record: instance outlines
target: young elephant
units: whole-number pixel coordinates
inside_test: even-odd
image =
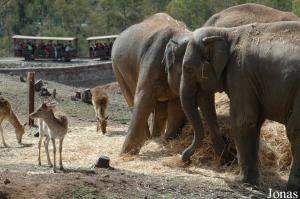
[[[197,94],[213,93],[219,91],[225,91],[230,99],[230,114],[238,155],[240,170],[238,180],[254,184],[258,182],[259,173],[258,168],[258,154],[260,131],[261,126],[266,118],[286,125],[288,138],[291,144],[293,159],[288,185],[289,189],[300,190],[300,126],[299,122],[300,114],[300,22],[277,22],[265,24],[254,24],[232,28],[217,28],[213,27],[201,28],[195,31],[187,47],[183,62],[183,70],[180,88],[181,98],[184,111],[194,127],[196,140],[201,140],[202,134],[202,129],[195,99]]]
[[[102,87],[96,87],[91,90],[92,96],[92,102],[95,112],[97,120],[97,133],[101,128],[102,133],[104,134],[106,133],[106,129],[108,116],[106,116],[106,111],[108,104],[108,97],[106,93],[100,88]]]

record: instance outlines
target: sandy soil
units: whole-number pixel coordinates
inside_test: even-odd
[[[110,84],[105,88],[110,97],[108,134],[104,135],[95,131],[96,127],[92,106],[81,102],[71,101],[70,97],[78,89],[55,83],[49,81],[48,88],[57,88],[59,107],[69,115],[71,121],[70,130],[65,139],[63,149],[63,161],[66,171],[55,173],[46,165],[46,156],[42,147],[42,166],[37,166],[37,139],[32,135],[38,130],[34,128],[28,128],[23,138],[24,146],[18,146],[13,130],[9,124],[4,125],[6,140],[10,147],[5,149],[0,142],[0,198],[265,198],[268,187],[281,190],[286,182],[287,176],[286,170],[278,172],[267,170],[263,170],[262,184],[260,188],[252,188],[246,185],[237,184],[230,179],[238,172],[235,160],[230,166],[220,166],[215,164],[215,160],[205,159],[205,157],[194,157],[192,164],[185,166],[178,165],[177,161],[182,150],[189,143],[182,143],[183,135],[177,140],[165,145],[160,140],[148,141],[138,156],[118,156],[125,137],[130,117],[130,113],[116,83]],[[3,96],[11,100],[13,108],[24,123],[26,116],[26,84],[19,82],[17,77],[0,75],[0,90]],[[95,169],[94,164],[100,155],[106,155],[110,157],[112,169]],[[221,95],[218,109],[219,115],[226,115],[226,106],[228,111],[228,100]],[[264,129],[284,131],[284,127],[273,123],[267,123]],[[222,125],[222,131],[228,131],[228,117],[224,116],[222,120],[227,125]],[[39,104],[42,99],[36,96],[36,100]],[[50,156],[53,149],[50,144]]]

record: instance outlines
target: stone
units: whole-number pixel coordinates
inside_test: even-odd
[[[9,179],[5,179],[4,182],[5,185],[10,183],[10,180]]]
[[[95,165],[95,167],[100,168],[110,168],[109,162],[110,164],[110,158],[107,156],[100,156],[98,160]]]
[[[35,84],[34,88],[35,86],[35,91],[40,92],[38,91],[42,91],[41,90],[44,85],[44,84],[43,80],[39,79]]]
[[[39,131],[37,131],[34,135],[34,137],[39,137]]]
[[[21,76],[20,77],[20,81],[22,82],[26,82],[26,81],[25,77]]]
[[[92,94],[90,89],[85,89],[81,94],[81,100],[86,103],[91,104],[92,104]]]
[[[71,96],[71,100],[74,101],[79,101],[81,99],[74,97],[76,96]]]
[[[76,98],[81,99],[81,93],[83,92],[79,91],[76,91],[75,96]]]
[[[51,94],[46,87],[42,87],[39,93],[40,96],[51,96]]]

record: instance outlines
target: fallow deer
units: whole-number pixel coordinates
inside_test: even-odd
[[[10,104],[7,100],[2,97],[0,97],[0,130],[1,134],[2,142],[5,147],[9,147],[8,146],[6,143],[4,138],[2,125],[3,121],[8,120],[13,127],[14,127],[17,140],[18,144],[21,144],[22,142],[22,137],[25,132],[24,130],[27,123],[26,123],[23,125],[21,124],[13,110]]]
[[[102,87],[96,87],[91,90],[92,94],[92,103],[95,111],[97,122],[97,133],[101,128],[102,133],[105,134],[106,132],[107,121],[108,117],[106,115],[106,111],[108,104],[108,95],[100,88]]]
[[[67,116],[56,108],[56,104],[50,103],[42,103],[42,104],[37,110],[30,114],[30,118],[37,119],[39,119],[38,123],[39,127],[39,132],[40,132],[39,136],[38,149],[39,153],[38,160],[38,164],[41,165],[40,153],[41,143],[44,136],[45,135],[47,136],[46,137],[44,141],[45,149],[47,157],[48,164],[51,168],[53,165],[53,172],[56,172],[56,150],[55,139],[59,139],[59,152],[60,158],[59,160],[60,170],[63,170],[62,157],[62,146],[64,138],[68,131],[68,120]],[[48,149],[48,145],[50,140],[52,141],[53,147],[54,164],[52,165],[50,158]]]

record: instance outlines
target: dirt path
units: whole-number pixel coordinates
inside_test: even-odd
[[[167,163],[171,161],[174,157],[172,153],[156,142],[149,142],[143,149],[140,155],[132,157],[120,157],[119,154],[125,135],[126,126],[108,127],[108,135],[102,135],[95,132],[94,126],[78,126],[71,128],[71,132],[67,136],[64,143],[63,154],[63,159],[66,172],[60,172],[53,174],[51,169],[46,166],[46,160],[44,150],[42,150],[42,167],[37,166],[37,138],[32,138],[29,133],[24,140],[28,147],[20,148],[15,143],[15,138],[11,131],[6,137],[11,148],[0,148],[0,163],[1,167],[0,178],[0,191],[4,197],[6,193],[8,198],[96,198],[142,198],[146,197],[153,198],[236,198],[247,197],[251,195],[259,197],[262,193],[250,189],[246,187],[239,187],[235,184],[224,181],[226,177],[225,173],[219,173],[212,170],[195,167],[182,168],[178,167],[170,168]],[[108,155],[111,159],[111,165],[115,170],[99,169],[94,169],[93,165],[99,155]],[[9,184],[4,185],[5,178],[9,180]]]
[[[265,198],[268,188],[282,189],[286,182],[287,172],[280,174],[269,171],[263,171],[262,185],[259,190],[235,183],[229,180],[238,172],[236,162],[229,166],[218,166],[212,159],[195,155],[192,164],[187,166],[179,166],[177,161],[182,150],[190,143],[191,135],[184,134],[177,140],[165,145],[160,140],[148,141],[139,155],[120,157],[119,154],[127,131],[130,114],[120,91],[116,84],[107,85],[105,89],[110,96],[108,133],[104,135],[95,131],[96,127],[92,106],[75,101],[71,101],[70,98],[78,88],[74,88],[51,82],[46,85],[50,88],[56,88],[58,92],[58,100],[60,108],[69,115],[71,121],[70,130],[64,141],[63,154],[63,161],[66,171],[54,174],[46,164],[46,155],[42,146],[42,166],[37,166],[37,145],[38,139],[33,136],[37,129],[33,128],[27,130],[23,140],[24,146],[18,146],[13,130],[6,122],[4,126],[6,140],[10,147],[4,149],[0,141],[0,198],[35,198],[39,199],[50,198],[161,198]],[[4,96],[11,101],[13,107],[23,123],[26,118],[26,85],[18,81],[18,77],[0,75],[0,90]],[[92,166],[100,155],[110,156],[112,169],[96,169]],[[267,131],[276,129],[283,133],[284,129],[271,122],[264,127]],[[221,117],[221,128],[224,132],[228,131],[228,117]],[[220,102],[216,106],[225,106],[228,112],[228,101]],[[39,103],[43,100],[37,97],[36,101]],[[217,107],[221,115],[223,109]],[[50,143],[50,156],[53,148]],[[185,142],[181,141],[189,136]]]

